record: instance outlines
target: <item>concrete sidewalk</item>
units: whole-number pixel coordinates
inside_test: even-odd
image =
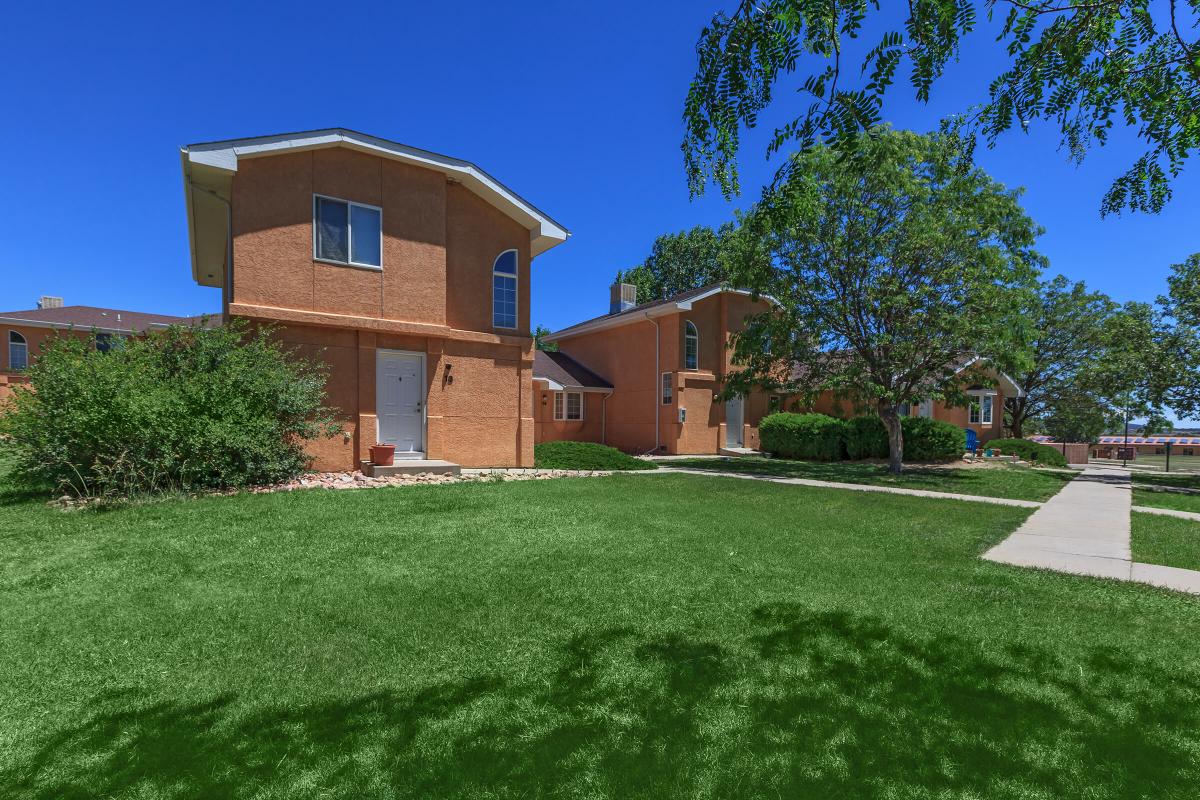
[[[1132,562],[1130,546],[1131,482],[1129,469],[1090,467],[1035,512],[1016,532],[984,554],[986,560],[1020,566],[1043,568],[1067,573],[1139,582],[1200,595],[1200,572]]]

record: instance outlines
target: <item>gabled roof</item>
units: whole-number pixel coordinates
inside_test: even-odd
[[[173,324],[186,325],[199,325],[202,319],[207,319],[209,325],[220,324],[220,315],[187,317],[75,305],[52,308],[0,312],[0,324],[10,324],[63,329],[96,330],[102,332],[131,333],[166,327]]]
[[[194,280],[204,285],[220,286],[224,275],[226,215],[232,177],[241,159],[268,156],[281,153],[339,147],[344,147],[438,171],[472,191],[531,231],[531,255],[536,256],[565,241],[570,234],[565,228],[472,162],[439,154],[343,128],[333,128],[302,132],[198,143],[184,146],[181,151],[189,229],[189,240]]]
[[[601,390],[612,389],[613,385],[564,353],[535,350],[533,369],[533,379],[547,382],[551,389],[588,389]]]
[[[1024,396],[1024,390],[1015,380],[1002,371],[995,370],[997,377],[997,382],[1005,391],[1008,396],[1020,397]],[[976,355],[972,355],[949,365],[953,370],[953,374],[957,375],[976,364],[984,365],[989,363],[989,359]],[[803,379],[808,372],[808,367],[798,362],[793,362],[790,374],[791,379],[795,381]],[[833,351],[828,354],[831,359],[843,360],[849,358],[850,351]]]
[[[694,303],[723,292],[752,297],[751,291],[726,287],[719,284],[711,284],[701,287],[685,291],[666,298],[641,304],[625,311],[598,316],[555,332],[542,338],[546,341],[553,341],[573,336],[628,324],[647,318],[661,317],[680,311],[691,310]],[[775,299],[761,294],[761,299],[774,303]]]

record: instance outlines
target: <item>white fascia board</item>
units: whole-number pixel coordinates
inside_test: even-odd
[[[136,329],[132,327],[87,326],[70,323],[52,322],[37,320],[29,320],[16,317],[0,317],[0,324],[6,325],[67,330],[77,330],[83,332],[93,332],[120,334],[128,334],[141,332],[145,329]],[[149,325],[154,326],[155,322]]]
[[[751,291],[718,287],[686,300],[660,304],[638,314],[636,309],[619,315],[605,317],[586,323],[556,331],[543,337],[543,341],[554,341],[646,320],[660,317],[683,311],[690,311],[695,303],[723,292],[752,297]],[[779,305],[778,301],[766,294],[758,297],[774,305]]]
[[[996,370],[1001,386],[1006,389],[1006,393],[1018,398],[1026,396],[1024,390],[1013,378],[1002,371]],[[960,374],[971,366],[980,362],[986,362],[989,360],[977,355],[976,355],[957,369],[954,374]]]
[[[591,393],[611,393],[614,389],[606,387],[586,387],[579,385],[565,385],[543,376],[534,375],[533,380],[545,384],[546,389],[558,392],[561,391]]]
[[[190,162],[232,172],[236,171],[238,159],[265,156],[281,153],[344,146],[364,152],[439,171],[459,182],[530,230],[531,255],[536,256],[565,241],[571,235],[565,228],[471,162],[434,153],[376,137],[342,129],[332,129],[302,133],[277,135],[190,145],[183,149]]]

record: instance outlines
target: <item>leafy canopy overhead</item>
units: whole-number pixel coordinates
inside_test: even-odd
[[[751,318],[746,329],[735,337],[735,356],[743,368],[732,376],[730,391],[740,393],[753,385],[811,396],[826,390],[842,391],[876,407],[891,432],[896,407],[933,398],[960,400],[957,369],[977,355],[990,356],[1023,346],[1022,312],[1035,285],[1042,259],[1032,247],[1040,230],[1018,204],[1018,193],[1002,186],[973,165],[956,137],[944,134],[925,136],[883,128],[861,133],[845,155],[822,145],[794,156],[787,181],[764,194],[730,247],[734,283],[778,300],[772,310]]]
[[[1082,160],[1091,146],[1105,144],[1114,125],[1133,127],[1147,149],[1112,185],[1101,202],[1102,215],[1127,209],[1158,212],[1171,197],[1170,184],[1200,145],[1200,77],[1199,0],[910,0],[899,25],[854,51],[855,39],[865,34],[868,20],[885,17],[879,0],[743,0],[732,14],[719,11],[697,41],[698,66],[686,100],[684,154],[691,192],[699,195],[711,179],[728,198],[739,191],[736,161],[741,127],[753,128],[787,76],[802,74],[796,90],[810,100],[798,116],[776,129],[768,155],[793,142],[806,149],[821,141],[844,146],[859,132],[881,123],[884,98],[903,66],[917,99],[927,103],[933,86],[978,27],[980,12],[999,27],[999,40],[1006,44],[1010,65],[991,81],[986,101],[949,124],[993,144],[1001,133],[1045,119],[1058,127],[1071,159]]]
[[[735,228],[734,223],[725,223],[716,231],[709,227],[702,225],[678,233],[661,235],[653,243],[650,254],[642,265],[617,273],[617,282],[633,284],[637,287],[638,303],[648,302],[711,284],[724,282],[728,276],[721,259],[729,237]]]

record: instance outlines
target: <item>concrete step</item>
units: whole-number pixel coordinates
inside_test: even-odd
[[[371,464],[364,468],[364,473],[372,477],[384,477],[398,475],[410,475],[424,473],[429,473],[437,475],[449,475],[458,476],[461,472],[460,465],[443,460],[429,459],[401,459],[397,458],[391,466],[380,466]]]
[[[763,455],[760,451],[751,448],[737,447],[721,447],[719,450],[719,455],[726,456],[738,456]]]

